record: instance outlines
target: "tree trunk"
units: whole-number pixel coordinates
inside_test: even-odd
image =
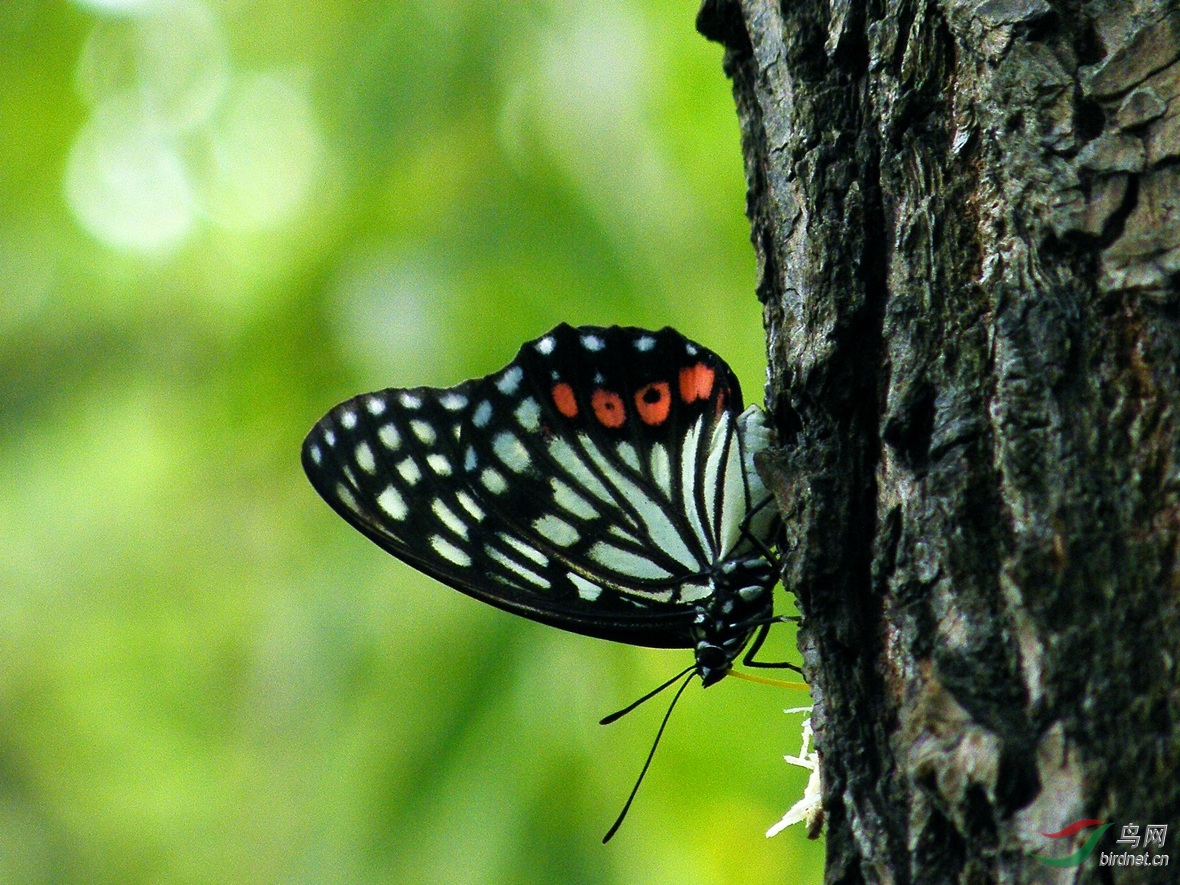
[[[1180,882],[1176,868],[1103,866],[1127,825],[1167,824],[1166,844],[1132,852],[1166,856],[1180,839],[1180,65],[1180,11],[1164,0],[907,0],[706,0],[697,27],[723,45],[739,113],[770,360],[768,399],[781,445],[763,464],[785,515],[784,576],[804,615],[799,636],[813,689],[828,838],[827,882]],[[1080,848],[1095,828],[1059,840],[1045,837],[1081,818],[1113,824],[1088,860],[1055,869],[1031,855],[1062,857]]]

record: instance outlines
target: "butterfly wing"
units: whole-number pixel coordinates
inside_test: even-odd
[[[708,571],[741,541],[741,524],[755,499],[767,495],[752,473],[741,428],[741,393],[736,379],[720,358],[674,331],[562,326],[526,345],[503,371],[447,389],[391,389],[359,396],[335,408],[317,424],[304,443],[303,464],[315,488],[345,519],[396,557],[458,590],[513,613],[579,633],[642,645],[689,648],[696,603],[713,591]]]

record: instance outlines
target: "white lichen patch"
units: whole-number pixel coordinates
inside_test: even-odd
[[[822,793],[818,752],[811,747],[813,735],[810,716],[802,721],[801,749],[796,757],[788,755],[783,758],[789,763],[810,770],[810,777],[803,795],[787,812],[782,819],[771,827],[766,834],[768,838],[777,834],[786,828],[796,823],[805,822],[809,837],[815,838],[822,826]],[[802,707],[785,710],[788,714],[811,712],[812,707]]]

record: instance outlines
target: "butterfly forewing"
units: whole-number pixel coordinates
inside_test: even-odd
[[[446,389],[391,389],[358,397],[333,409],[310,433],[304,445],[304,466],[316,489],[342,516],[389,552],[449,585],[506,610],[581,633],[645,645],[682,648],[694,644],[690,629],[700,600],[712,593],[709,572],[742,544],[747,513],[766,523],[756,509],[768,496],[755,477],[742,433],[765,445],[742,408],[739,383],[720,358],[674,331],[562,326],[526,345],[502,371]]]
[[[680,498],[680,485],[696,488],[699,478],[672,468],[682,462],[681,443],[688,425],[717,422],[717,402],[697,399],[685,404],[667,381],[686,360],[688,343],[676,333],[628,335],[626,330],[577,330],[561,327],[525,347],[511,366],[481,383],[471,424],[464,427],[463,439],[470,442],[468,461],[476,470],[505,469],[513,476],[512,495],[494,495],[493,506],[524,535],[542,536],[539,543],[575,570],[588,570],[612,587],[635,586],[637,598],[657,592],[666,603],[670,586],[699,571],[714,559],[715,550],[703,532],[693,532]],[[494,421],[496,415],[510,416],[508,421]]]

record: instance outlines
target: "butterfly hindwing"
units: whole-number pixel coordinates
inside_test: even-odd
[[[684,648],[693,644],[690,628],[699,601],[711,592],[710,570],[743,544],[742,525],[747,513],[767,497],[750,464],[739,384],[722,359],[673,331],[561,326],[525,346],[502,371],[449,388],[390,389],[354,398],[336,407],[317,424],[304,443],[304,466],[316,489],[344,518],[389,552],[454,588],[509,611],[573,631],[643,645]]]

